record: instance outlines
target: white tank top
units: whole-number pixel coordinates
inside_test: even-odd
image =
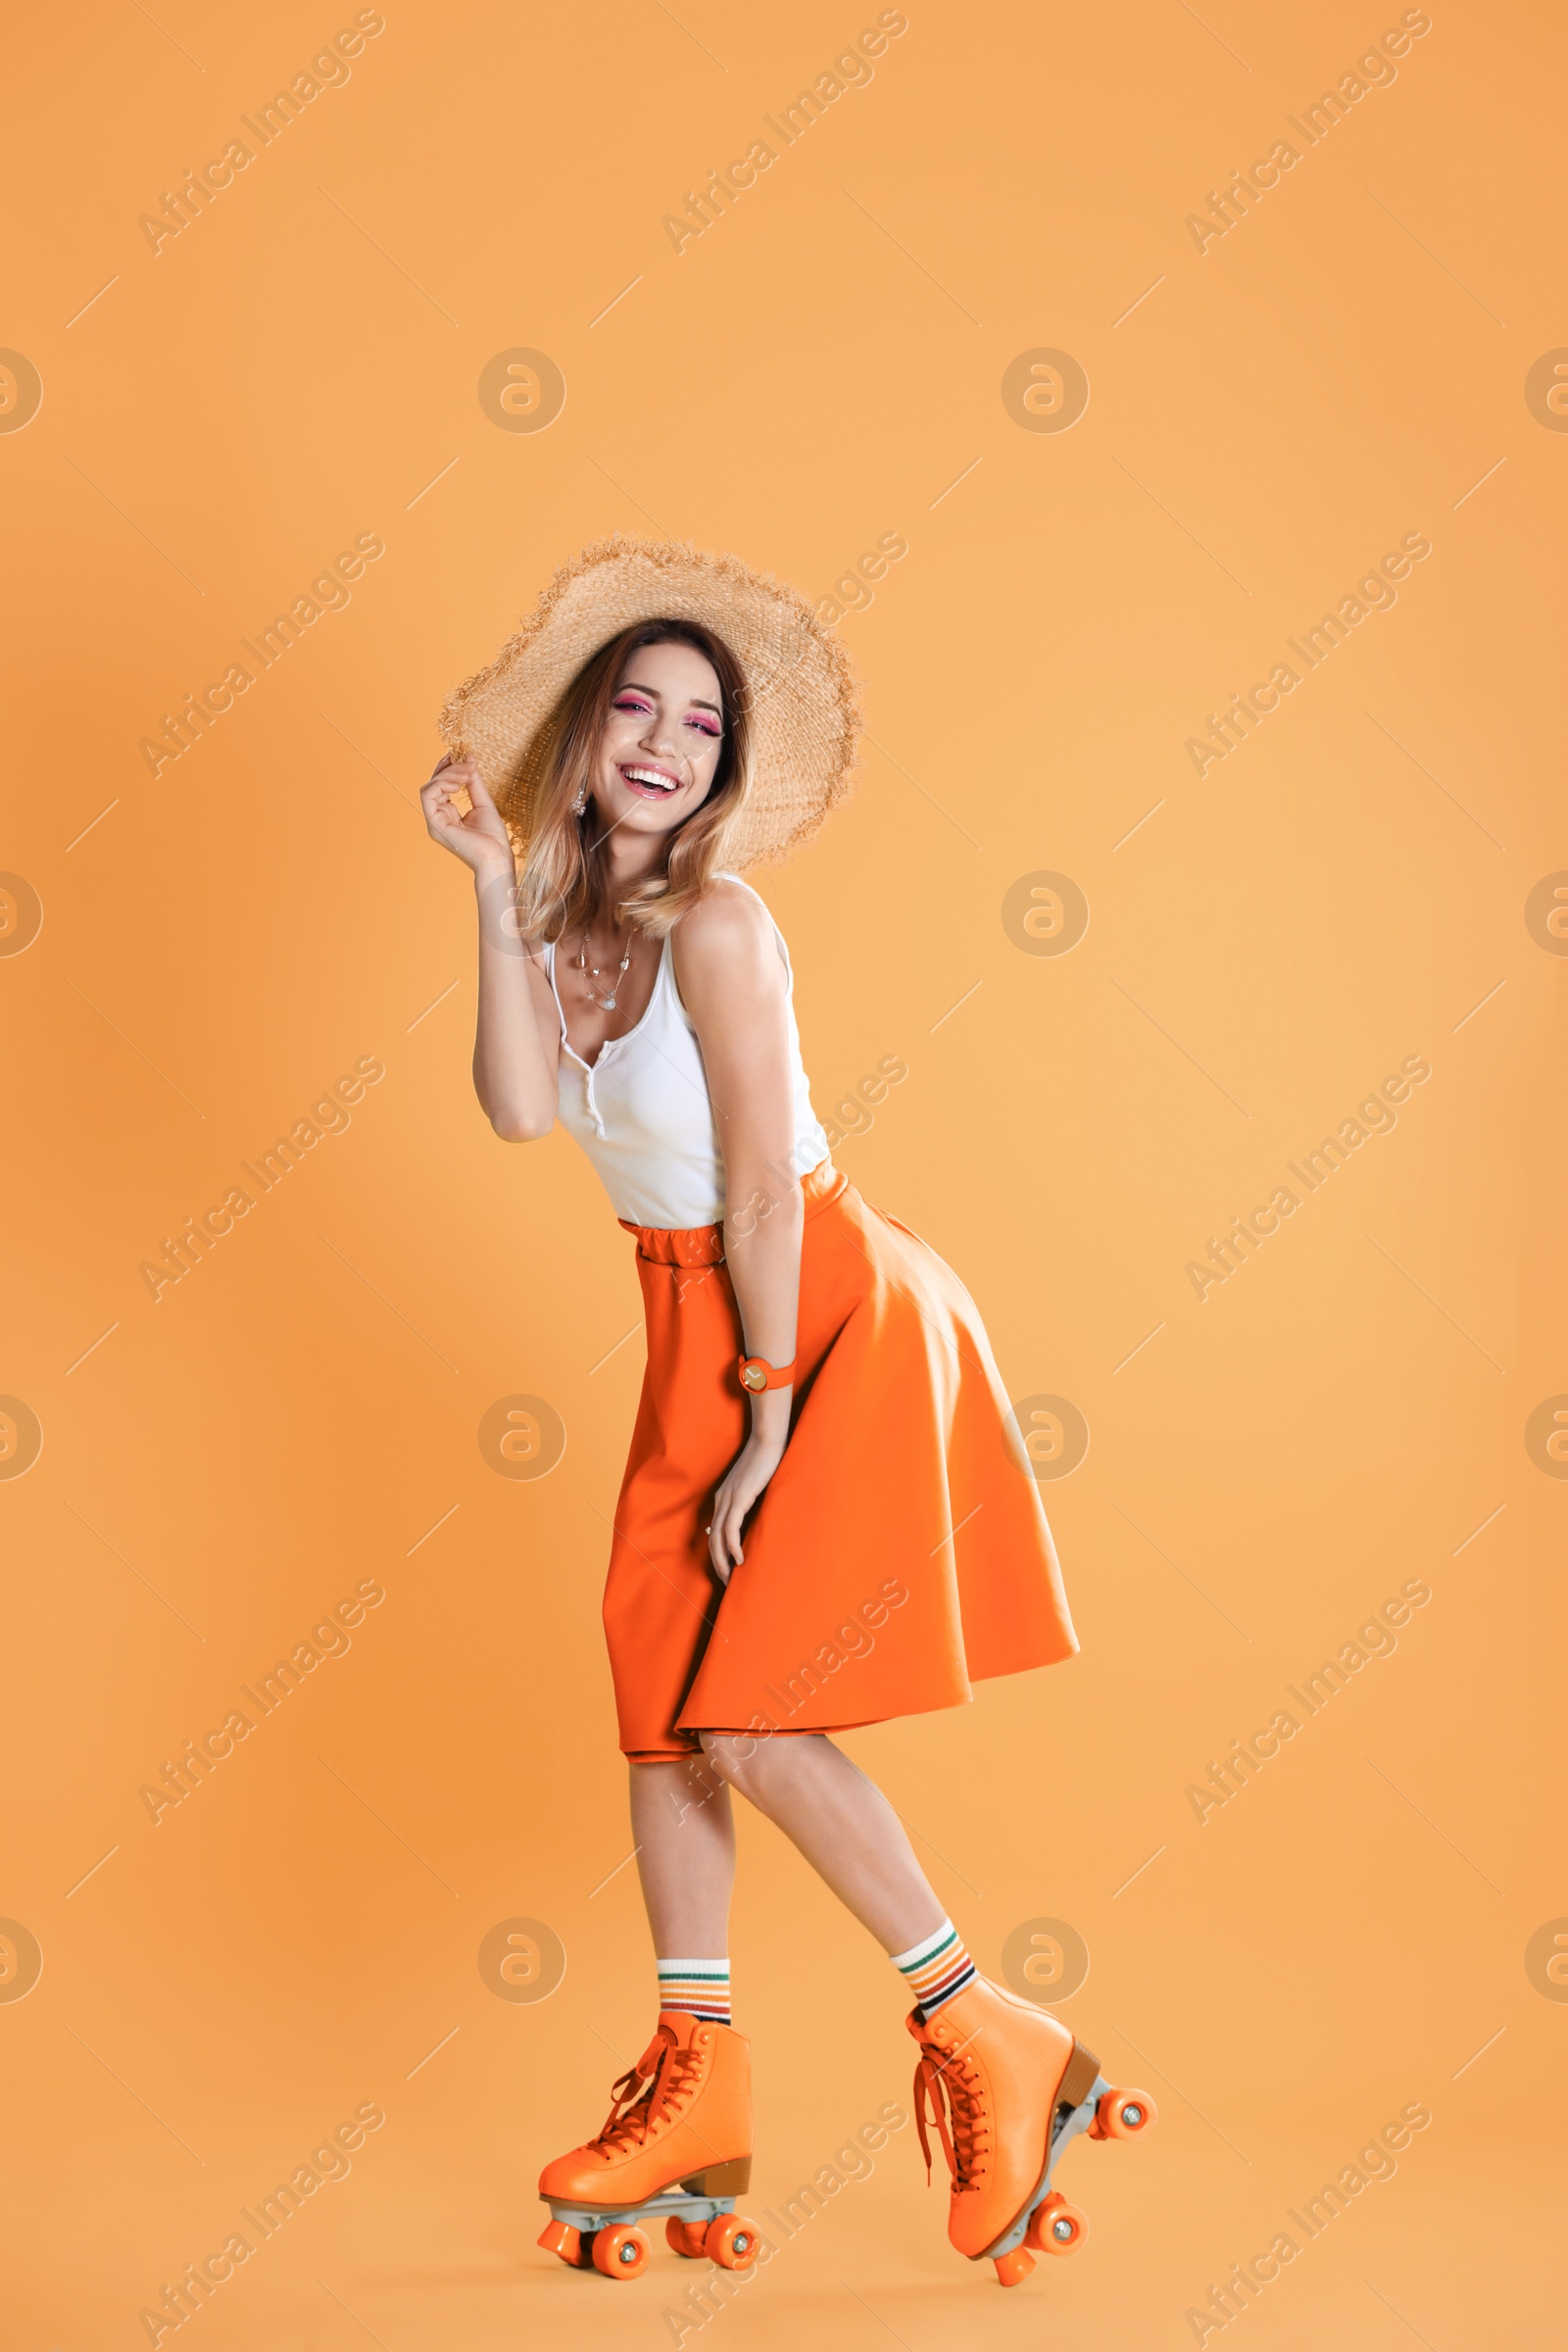
[[[663,940],[652,997],[642,1017],[626,1035],[606,1042],[592,1067],[570,1048],[556,979],[555,943],[547,945],[546,964],[561,1020],[559,1118],[584,1149],[603,1181],[617,1216],[642,1227],[687,1229],[718,1222],[726,1211],[725,1172],[699,1041],[676,986],[670,934]],[[830,1156],[827,1138],[812,1109],[793,1004],[793,974],[785,942],[775,922],[774,935],[787,974],[786,1009],[793,1081],[795,1132],[794,1174],[801,1178]],[[741,876],[725,875],[750,890]]]

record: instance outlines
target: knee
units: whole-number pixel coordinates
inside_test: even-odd
[[[765,1774],[765,1740],[753,1734],[705,1733],[700,1734],[704,1760],[713,1776],[741,1793],[755,1799]]]
[[[741,1787],[743,1777],[749,1766],[755,1742],[747,1736],[704,1732],[699,1735],[704,1763],[713,1777],[732,1787]]]
[[[705,1755],[696,1749],[683,1758],[629,1758],[633,1808],[641,1801],[664,1804],[681,1819],[694,1805],[703,1806],[718,1795],[721,1784]]]
[[[814,1742],[808,1736],[795,1736],[781,1740],[765,1733],[726,1734],[701,1733],[703,1754],[710,1772],[753,1802],[765,1807],[767,1793],[801,1757],[799,1752]]]

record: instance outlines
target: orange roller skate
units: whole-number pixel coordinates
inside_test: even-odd
[[[1054,2169],[1068,2140],[1082,2132],[1101,2138],[1142,2137],[1157,2120],[1153,2101],[1140,2090],[1113,2090],[1100,2073],[1098,2059],[1054,2016],[978,1978],[923,2023],[913,2014],[906,2021],[922,2053],[913,2080],[916,2120],[929,2177],[928,2101],[954,2180],[948,2234],[956,2249],[972,2259],[992,2258],[1003,2285],[1018,2284],[1034,2269],[1034,2250],[1060,2256],[1075,2251],[1088,2233],[1086,2216],[1051,2186]]]
[[[546,2166],[538,2187],[552,2214],[538,2243],[574,2267],[594,2267],[612,2278],[633,2279],[647,2267],[651,2249],[642,2222],[663,2221],[667,2244],[679,2255],[708,2258],[727,2270],[747,2270],[757,2258],[760,2235],[755,2224],[735,2213],[735,2198],[749,2187],[753,2136],[749,2042],[741,2034],[681,2011],[663,2010],[650,2047],[613,2086],[612,2112],[598,2136]]]

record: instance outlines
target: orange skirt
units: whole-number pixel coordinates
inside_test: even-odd
[[[1050,1530],[976,1305],[944,1260],[827,1162],[807,1176],[791,1435],[783,1457],[744,1530],[745,1558],[725,1588],[710,1568],[706,1532],[714,1491],[746,1441],[749,1408],[736,1372],[743,1335],[718,1225],[686,1230],[635,1228],[648,1336],[647,1367],[616,1516],[603,1609],[623,1752],[637,1760],[678,1759],[698,1750],[700,1730],[764,1735],[848,1729],[970,1700],[974,1682],[1061,1660],[1078,1649]]]

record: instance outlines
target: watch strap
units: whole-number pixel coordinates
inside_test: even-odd
[[[741,1385],[748,1394],[754,1395],[793,1385],[796,1359],[783,1366],[772,1366],[763,1357],[743,1355],[738,1360],[738,1369]]]

